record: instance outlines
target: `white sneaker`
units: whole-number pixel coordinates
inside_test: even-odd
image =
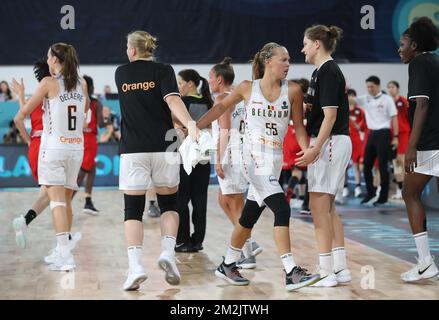
[[[254,255],[249,256],[251,257],[245,258],[244,254],[241,253],[241,258],[236,262],[236,266],[243,269],[252,269],[256,268],[256,259]]]
[[[147,280],[147,276],[144,268],[140,265],[137,266],[129,269],[127,278],[123,286],[123,290],[129,291],[134,290],[138,290],[140,286],[140,284]]]
[[[356,188],[355,186],[354,195],[356,198],[357,198],[361,196],[362,192],[361,188],[362,187],[358,186]]]
[[[351,282],[352,279],[350,270],[346,268],[335,272],[334,273],[336,276],[336,281],[341,284]]]
[[[180,282],[181,277],[176,264],[175,260],[175,256],[174,256],[166,251],[163,251],[160,256],[159,260],[158,261],[158,265],[161,269],[165,271],[166,275],[165,274],[165,279],[169,284],[174,285],[178,285]]]
[[[79,232],[74,232],[76,233],[71,233],[71,240],[69,240],[69,246],[71,251],[75,249],[76,246],[78,241],[81,240],[82,236],[83,235]]]
[[[56,246],[55,248],[50,250],[47,256],[44,257],[44,262],[47,264],[52,264],[54,263],[56,258],[58,254],[58,251]]]
[[[337,278],[334,272],[327,271],[318,267],[321,269],[317,272],[320,274],[320,280],[311,286],[314,287],[334,287],[338,285]]]
[[[17,246],[23,249],[26,248],[27,239],[26,235],[27,231],[27,228],[26,221],[23,215],[18,216],[20,217],[16,217],[13,221],[13,226],[15,233],[15,237]]]
[[[343,189],[342,196],[343,197],[345,198],[349,196],[349,191],[348,187],[344,187]]]
[[[343,196],[338,193],[335,197],[335,203],[340,205],[344,205],[346,202],[345,198]]]
[[[56,250],[56,256],[54,262],[48,266],[49,270],[52,271],[69,271],[75,268],[76,267],[74,259],[72,254],[70,252],[66,257],[62,257],[60,253]]]
[[[401,189],[398,188],[396,191],[396,192],[391,198],[395,200],[402,200],[402,193]]]
[[[417,258],[418,263],[413,268],[406,272],[401,274],[401,279],[406,282],[410,282],[422,280],[431,278],[437,276],[439,272],[434,262],[434,257],[429,256],[423,263]]]
[[[57,245],[56,247],[50,250],[47,256],[44,257],[44,260],[46,264],[52,264],[54,263],[58,253]],[[72,239],[70,240],[69,241],[69,247],[70,251],[74,251],[72,250],[75,249],[77,243],[82,237],[82,236],[80,232],[76,232],[71,234]]]
[[[375,197],[370,201],[374,202],[377,201],[380,195],[381,190],[381,186],[377,187],[377,188]]]
[[[258,243],[254,241],[251,241],[251,243],[252,255],[256,257],[258,255],[263,251],[262,247],[260,247]]]
[[[290,200],[290,208],[294,209],[298,209],[301,208],[302,204],[303,204],[303,200],[299,199],[294,199],[294,198]]]

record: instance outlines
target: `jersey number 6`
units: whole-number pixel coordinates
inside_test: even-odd
[[[69,106],[68,107],[68,129],[69,131],[73,131],[76,130],[76,121],[77,119],[76,114],[77,106],[75,105],[71,105]]]

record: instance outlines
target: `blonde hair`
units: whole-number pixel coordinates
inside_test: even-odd
[[[262,49],[255,54],[254,59],[250,62],[252,62],[252,67],[253,79],[255,80],[260,79],[264,76],[265,70],[265,61],[271,58],[274,54],[274,50],[278,48],[282,48],[284,47],[274,42],[270,42],[270,43],[265,44]]]
[[[324,25],[315,25],[310,27],[305,30],[305,36],[309,39],[313,41],[320,40],[323,45],[326,51],[332,53],[335,51],[338,40],[340,40],[342,36],[343,31],[340,27],[334,26],[328,27]]]
[[[157,38],[152,36],[152,35],[145,31],[133,31],[127,35],[127,39],[130,46],[137,49],[140,58],[153,58],[154,52],[157,47]]]

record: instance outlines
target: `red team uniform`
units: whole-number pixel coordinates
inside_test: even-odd
[[[296,154],[301,151],[301,148],[296,138],[294,127],[293,125],[288,125],[288,130],[286,134],[284,139],[283,158],[283,165],[282,170],[290,170],[294,168],[297,155]],[[306,170],[306,167],[297,167],[303,170]]]
[[[38,184],[38,160],[41,140],[41,136],[43,131],[43,114],[44,112],[43,107],[44,101],[30,114],[31,122],[31,135],[30,133],[31,141],[28,151],[28,156],[29,164],[33,177]]]
[[[90,171],[95,165],[95,159],[97,155],[98,146],[97,137],[98,133],[97,124],[97,100],[92,98],[90,102],[90,107],[91,119],[87,126],[83,129],[84,137],[84,152],[83,161],[81,167],[82,170],[86,171]]]
[[[366,123],[364,111],[356,105],[352,111],[350,111],[350,119],[349,123],[350,131],[350,136],[352,143],[352,159],[354,163],[362,163],[364,154],[364,148],[365,144],[363,142],[360,135],[360,131],[366,132],[367,128]],[[359,131],[354,124],[355,123],[360,127]],[[363,140],[366,141],[366,136]]]
[[[398,116],[398,136],[399,134],[398,142],[397,155],[405,154],[408,147],[409,140],[411,129],[409,119],[408,110],[409,106],[406,98],[400,96],[398,100],[394,102],[397,108]]]

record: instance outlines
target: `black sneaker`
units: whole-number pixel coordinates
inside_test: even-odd
[[[228,282],[233,285],[240,286],[244,286],[249,284],[249,280],[245,278],[240,274],[239,269],[236,265],[236,263],[231,263],[233,264],[227,265],[225,264],[224,259],[220,266],[216,269],[215,274],[218,277]]]
[[[384,206],[388,204],[388,200],[386,199],[379,199],[373,203],[373,206],[378,207]]]
[[[175,252],[186,253],[193,253],[198,251],[193,247],[191,243],[184,243],[176,245],[175,250]]]
[[[83,211],[85,213],[93,215],[96,215],[100,212],[94,206],[91,200],[89,202],[85,204]]]
[[[202,251],[204,249],[201,243],[193,243],[192,246],[194,249],[194,250],[198,251]]]
[[[366,204],[372,200],[374,197],[375,199],[375,195],[372,195],[368,194],[361,202],[361,204]]]
[[[307,273],[307,270],[302,268],[298,266],[297,266],[293,268],[290,273],[286,274],[286,290],[289,291],[295,290],[303,287],[312,285],[320,280],[320,274],[316,274],[312,275]]]

